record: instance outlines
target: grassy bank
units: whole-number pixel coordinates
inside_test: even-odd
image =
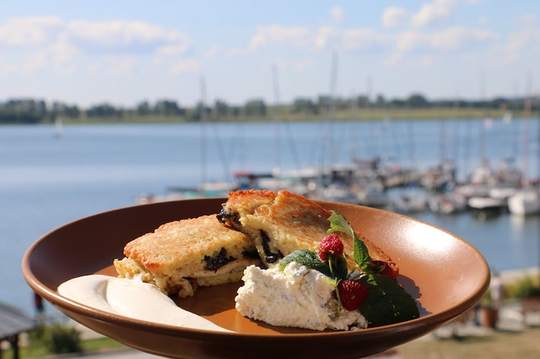
[[[124,349],[127,347],[107,337],[100,338],[86,340],[81,342],[81,346],[84,353],[96,353],[100,352]],[[40,341],[32,341],[30,345],[25,347],[20,348],[20,354],[21,358],[37,358],[54,355],[52,354],[44,343]],[[11,358],[13,354],[10,348],[4,352],[6,358]]]
[[[505,115],[505,111],[492,109],[457,108],[432,108],[416,109],[398,108],[394,109],[372,108],[362,108],[364,109],[341,110],[335,112],[333,117],[337,120],[342,121],[361,121],[391,119],[401,120],[414,119],[451,119],[456,118],[461,119],[490,118],[499,118]],[[330,117],[328,113],[311,114],[301,113],[293,113],[284,108],[279,108],[275,109],[270,109],[266,116],[247,116],[243,115],[239,116],[218,117],[210,116],[209,121],[222,122],[266,122],[276,119],[284,121],[297,122],[315,122],[328,120]],[[63,123],[72,124],[134,123],[182,123],[189,122],[186,117],[176,116],[149,116],[128,115],[120,117],[99,117],[71,119],[65,119]],[[521,117],[525,114],[521,112],[514,112],[513,117]],[[538,116],[539,114],[533,112],[532,116]]]
[[[454,339],[434,340],[417,340],[397,348],[399,353],[404,358],[436,358],[440,359],[461,358],[489,359],[496,358],[538,358],[540,351],[540,328],[530,329],[523,332],[512,332],[498,331],[487,337],[477,337],[465,338],[459,341]]]

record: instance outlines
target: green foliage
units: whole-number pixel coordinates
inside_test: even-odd
[[[263,117],[266,116],[267,108],[265,103],[264,100],[260,99],[251,99],[253,100],[248,100],[244,106],[244,111],[246,115],[251,116],[259,116]]]
[[[329,254],[328,262],[329,264],[331,274],[332,272],[332,277],[339,280],[343,280],[347,278],[348,274],[348,270],[347,263],[346,259],[342,256],[335,256],[331,254]]]
[[[319,112],[318,106],[310,99],[308,98],[296,98],[293,102],[291,108],[291,112],[295,113],[299,113],[316,114]]]
[[[30,332],[28,332],[30,342],[37,342],[42,340],[47,332],[47,328],[45,325],[41,324],[37,324]]]
[[[312,251],[306,250],[296,250],[282,259],[279,263],[280,269],[283,270],[289,263],[294,262],[305,266],[308,268],[316,270],[320,272],[329,277],[333,277],[329,267],[318,258],[317,254]]]
[[[48,327],[43,338],[44,343],[49,352],[57,354],[66,353],[78,353],[82,352],[80,336],[79,332],[74,327],[59,324],[55,324],[49,327]]]
[[[359,279],[369,286],[368,295],[367,299],[362,303],[359,309],[369,323],[374,326],[390,324],[413,319],[418,318],[419,314],[418,308],[414,299],[400,286],[398,282],[385,275],[377,274],[368,274],[363,276]]]
[[[520,299],[534,297],[540,297],[540,284],[537,276],[526,276],[511,283],[505,285],[505,296],[508,298],[515,298]]]
[[[488,308],[492,308],[494,305],[490,290],[487,290],[484,294],[480,300],[480,305],[483,307]]]
[[[333,233],[340,232],[349,235],[353,240],[353,257],[359,268],[365,271],[369,270],[368,266],[371,260],[368,250],[364,243],[356,234],[351,226],[348,222],[343,216],[336,212],[332,210],[331,215],[328,219],[330,223],[330,227],[326,233]]]
[[[199,103],[191,108],[183,107],[173,99],[160,99],[153,103],[143,101],[132,107],[126,108],[107,103],[95,104],[84,109],[74,104],[68,104],[58,101],[47,103],[43,99],[19,98],[0,101],[0,124],[20,124],[51,123],[56,118],[63,118],[66,123],[109,122],[175,122],[200,121],[203,116],[210,121],[253,121],[275,117],[285,121],[306,121],[328,120],[328,112],[332,111],[331,116],[337,119],[346,120],[397,118],[483,118],[487,116],[501,116],[506,111],[512,111],[517,117],[523,110],[524,98],[496,98],[488,100],[471,100],[455,99],[432,100],[419,93],[401,98],[386,98],[381,94],[371,98],[365,95],[349,97],[333,97],[326,95],[321,95],[315,98],[300,97],[287,104],[267,105],[263,99],[251,99],[242,104],[232,104],[217,99],[214,104],[203,105]],[[531,98],[531,109],[532,113],[540,111],[540,100]]]

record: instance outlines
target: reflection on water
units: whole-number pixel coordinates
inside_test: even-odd
[[[522,239],[523,237],[522,235],[524,231],[527,221],[531,221],[530,217],[528,218],[524,216],[518,215],[510,215],[510,223],[512,231],[514,234],[511,239]]]
[[[437,215],[428,213],[415,216],[422,220],[436,225],[445,228],[468,241],[481,251],[493,269],[502,270],[535,266],[538,262],[538,247],[540,232],[540,216],[519,218],[505,213],[497,216],[492,215],[487,219],[480,219],[469,213],[465,213],[448,216]]]

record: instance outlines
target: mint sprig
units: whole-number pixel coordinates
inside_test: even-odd
[[[364,282],[369,287],[367,299],[361,304],[359,309],[370,325],[374,326],[390,324],[418,318],[419,312],[415,299],[412,298],[398,282],[385,275],[374,273],[361,275],[360,281]]]
[[[330,227],[327,231],[328,234],[335,233],[343,233],[350,236],[353,240],[353,257],[355,261],[359,268],[363,271],[369,271],[369,264],[372,260],[369,254],[369,252],[365,244],[357,235],[347,220],[340,214],[334,211],[331,211],[331,215],[328,219],[330,223]]]
[[[330,269],[329,266],[320,260],[315,252],[308,250],[296,250],[291,253],[282,259],[279,263],[280,270],[283,271],[289,263],[294,262],[306,266],[307,268],[316,270],[329,277],[334,278]]]
[[[343,280],[347,278],[348,274],[348,268],[346,259],[341,255],[340,256],[330,255],[328,259],[328,265],[333,277],[334,278],[338,280]]]

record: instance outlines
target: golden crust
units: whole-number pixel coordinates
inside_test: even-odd
[[[215,215],[208,215],[192,219],[183,220],[167,223],[161,226],[152,233],[146,234],[128,243],[124,249],[125,256],[131,258],[150,272],[170,275],[174,273],[189,276],[201,271],[205,270],[204,256],[215,256],[223,247],[228,255],[237,259],[242,257],[242,252],[253,247],[252,241],[243,234],[225,227],[218,221]]]
[[[127,278],[139,277],[142,281],[153,283],[166,293],[171,295],[176,294],[181,297],[192,296],[198,285],[215,285],[239,280],[244,268],[252,264],[257,264],[258,260],[246,258],[244,253],[254,251],[253,241],[244,234],[226,227],[221,224],[213,214],[196,218],[177,221],[164,224],[151,233],[146,234],[128,243],[124,249],[125,258],[113,262],[119,276]]]
[[[257,208],[263,205],[267,205],[272,203],[277,195],[273,192],[268,190],[242,190],[240,191],[230,192],[228,197],[228,201],[225,203],[224,208],[230,207],[235,209],[233,210],[241,215],[250,214]]]
[[[270,240],[268,246],[271,252],[279,252],[284,256],[297,249],[304,249],[317,250],[320,242],[326,235],[329,224],[328,219],[330,212],[315,202],[297,194],[286,191],[280,191],[276,194],[272,192],[251,190],[231,193],[227,202],[224,206],[226,210],[238,213],[240,216],[239,220],[241,225],[240,229],[253,238],[261,258],[268,264],[264,257],[267,253],[263,247],[263,238],[261,238],[261,230]],[[353,248],[352,240],[349,236],[342,234],[345,255],[350,267],[355,265],[352,255]],[[372,258],[391,262],[389,258],[379,248],[369,241],[364,239]],[[257,202],[258,206],[252,205]]]

